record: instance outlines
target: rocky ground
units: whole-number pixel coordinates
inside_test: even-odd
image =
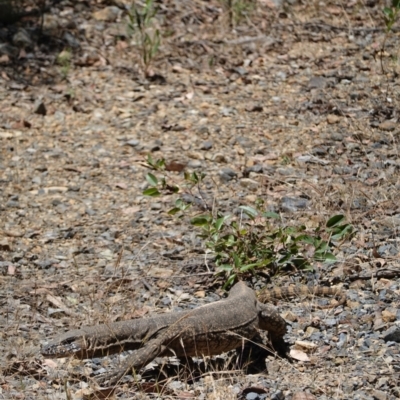
[[[261,0],[230,28],[229,13],[220,1],[161,1],[155,22],[162,35],[160,48],[144,75],[143,59],[135,41],[126,34],[127,20],[123,3],[60,1],[44,14],[42,34],[38,29],[40,21],[34,15],[0,29],[0,281],[1,370],[0,399],[78,399],[91,391],[91,373],[110,367],[117,359],[47,360],[40,356],[39,346],[58,333],[80,326],[127,319],[196,306],[223,297],[222,278],[215,279],[212,261],[206,262],[204,244],[186,219],[173,218],[166,213],[171,207],[171,196],[145,197],[148,153],[154,160],[165,158],[171,181],[181,183],[183,170],[207,173],[203,191],[222,210],[235,214],[239,205],[254,205],[257,198],[263,198],[266,209],[280,213],[285,224],[312,228],[334,215],[343,214],[358,232],[352,240],[338,249],[335,265],[315,265],[314,273],[297,271],[271,278],[273,286],[295,281],[342,285],[349,297],[345,306],[317,312],[299,299],[277,305],[291,326],[286,339],[293,347],[294,360],[266,356],[263,370],[256,373],[235,366],[223,355],[196,377],[169,371],[161,362],[148,368],[159,376],[139,377],[140,385],[129,384],[129,378],[112,394],[117,398],[148,399],[329,399],[392,400],[400,398],[400,270],[399,259],[400,195],[398,33],[395,28],[386,38],[381,2],[331,2],[277,3]],[[248,283],[259,285],[256,277]]]

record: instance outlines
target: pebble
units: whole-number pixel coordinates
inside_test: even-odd
[[[394,130],[398,127],[398,123],[394,121],[390,120],[387,120],[379,124],[379,129],[383,130],[384,131],[392,131]]]
[[[210,150],[213,146],[213,142],[211,141],[207,141],[203,142],[200,148],[202,150]]]
[[[132,139],[128,141],[124,144],[132,147],[134,147],[138,146],[140,142],[138,142],[140,141],[136,139]]]
[[[217,153],[213,156],[212,160],[218,163],[227,163],[228,161],[227,157],[225,157],[227,156],[221,153]]]
[[[187,165],[189,168],[198,169],[202,168],[203,166],[202,162],[199,160],[190,160]]]
[[[248,189],[252,191],[256,191],[259,187],[259,183],[257,181],[247,178],[241,178],[239,182],[241,186]]]
[[[281,208],[283,212],[296,212],[302,209],[306,209],[309,205],[309,201],[305,199],[301,198],[297,198],[287,197],[286,196],[282,198],[281,203]]]
[[[93,13],[93,18],[98,21],[101,21],[112,22],[116,21],[121,11],[118,7],[114,6],[109,6]]]
[[[396,325],[391,327],[384,332],[382,333],[382,337],[385,342],[391,341],[395,342],[400,343],[400,326],[396,326]]]
[[[237,172],[232,169],[228,167],[224,168],[222,168],[219,173],[221,181],[226,183],[236,178],[237,176]]]

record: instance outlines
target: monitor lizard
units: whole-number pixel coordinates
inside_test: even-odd
[[[267,305],[257,300],[256,293],[242,281],[233,286],[227,298],[188,311],[167,313],[148,318],[136,319],[88,327],[70,331],[56,337],[41,349],[42,355],[49,358],[75,355],[81,358],[86,358],[98,355],[106,355],[129,349],[137,350],[128,356],[118,371],[103,374],[96,379],[99,383],[106,383],[112,385],[118,382],[122,376],[132,370],[139,370],[158,356],[173,355],[180,357],[215,355],[240,347],[245,340],[250,340],[257,334],[259,329],[268,331],[273,345],[280,347],[283,342],[283,337],[286,332],[286,323],[273,306]],[[264,290],[258,293],[259,298],[264,301],[277,297],[284,298],[298,294],[338,294],[337,290],[313,289],[289,289]]]

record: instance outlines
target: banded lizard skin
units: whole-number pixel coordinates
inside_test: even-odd
[[[155,357],[174,354],[179,357],[184,357],[210,355],[216,355],[241,346],[244,340],[250,340],[257,334],[259,329],[268,331],[273,343],[279,344],[286,332],[286,322],[277,312],[274,307],[258,302],[254,291],[246,286],[244,282],[238,282],[230,291],[229,295],[226,299],[199,307],[189,311],[162,314],[151,318],[138,319],[83,328],[67,332],[57,337],[41,349],[41,353],[46,357],[63,357],[74,354],[81,357],[86,357],[101,353],[106,354],[127,349],[136,349],[116,372],[107,373],[97,379],[99,383],[107,382],[109,386],[117,383],[123,375],[134,369],[138,370],[153,360]]]
[[[72,355],[82,358],[111,354],[130,349],[135,350],[117,371],[104,374],[97,379],[99,383],[107,382],[110,386],[114,384],[125,374],[133,369],[138,370],[150,362],[156,357],[174,354],[179,357],[214,355],[237,348],[246,340],[252,339],[260,329],[268,331],[274,344],[278,346],[283,342],[283,337],[286,332],[286,323],[273,307],[262,303],[275,299],[281,299],[301,295],[333,295],[339,297],[339,305],[345,301],[345,296],[338,288],[298,286],[272,290],[264,289],[256,293],[242,282],[238,282],[231,290],[226,299],[188,311],[161,314],[150,318],[137,319],[88,327],[70,331],[58,336],[42,348],[41,353],[46,357],[64,357]],[[329,305],[318,308],[333,307]]]
[[[257,292],[257,297],[260,302],[265,303],[270,303],[277,299],[281,299],[286,300],[293,297],[327,296],[332,296],[338,299],[335,304],[325,305],[313,304],[313,307],[320,309],[326,309],[342,305],[346,302],[346,294],[339,288],[335,287],[313,286],[310,287],[305,285],[295,285],[281,288],[277,287],[270,289],[264,288]]]

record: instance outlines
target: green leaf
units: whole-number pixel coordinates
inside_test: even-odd
[[[316,252],[325,252],[328,248],[329,247],[327,242],[323,241],[319,241],[321,242],[316,247]]]
[[[392,7],[398,9],[400,8],[400,0],[392,0]]]
[[[345,220],[345,216],[343,215],[336,215],[332,217],[327,221],[326,226],[328,228],[332,228],[341,223]]]
[[[160,169],[164,168],[165,166],[165,160],[163,157],[162,159],[158,159],[156,162],[157,167]]]
[[[214,224],[215,229],[218,231],[220,230],[226,220],[230,218],[230,215],[228,215],[217,219]]]
[[[169,215],[174,215],[181,211],[181,209],[176,207],[175,207],[170,210],[168,212]]]
[[[153,197],[159,196],[161,194],[158,190],[157,188],[150,188],[148,189],[147,189],[143,191],[143,195]]]
[[[191,224],[195,226],[204,226],[208,225],[210,221],[210,217],[208,216],[202,215],[204,216],[198,216],[191,219]]]
[[[340,240],[349,235],[353,232],[353,226],[350,224],[339,226],[337,230],[335,230],[331,238],[333,240]]]
[[[330,253],[325,253],[325,262],[336,262],[337,260],[337,259],[334,254]]]
[[[180,209],[182,210],[187,204],[181,199],[177,199],[175,202],[175,206]]]
[[[235,267],[238,268],[240,267],[241,261],[237,254],[235,253],[232,254],[232,255]]]
[[[313,258],[318,261],[320,261],[325,262],[323,261],[329,262],[333,262],[337,261],[336,257],[331,253],[324,251],[316,251]]]
[[[306,243],[312,245],[316,244],[315,243],[315,238],[309,235],[300,235],[295,238],[295,242],[301,242]]]
[[[156,186],[157,186],[158,182],[158,180],[153,174],[149,173],[147,174],[146,175],[146,180],[151,184],[149,185]]]
[[[233,275],[230,275],[223,287],[225,289],[226,289],[232,285],[236,279],[236,274],[231,274]]]
[[[389,19],[393,19],[394,16],[393,11],[391,8],[387,7],[386,6],[383,10],[383,12]]]
[[[288,262],[290,260],[291,256],[290,254],[287,254],[285,255],[276,262],[279,264],[284,264]]]
[[[240,267],[240,272],[247,272],[249,270],[255,269],[254,268],[259,266],[261,264],[258,262],[256,263],[255,263],[244,265]]]
[[[232,247],[236,242],[236,237],[232,234],[230,234],[228,235],[223,238],[225,241],[225,246],[230,247]]]
[[[268,219],[270,218],[279,220],[281,219],[280,215],[274,212],[269,211],[267,212],[263,212],[262,215],[263,217]]]
[[[218,265],[218,270],[225,271],[225,272],[229,272],[233,270],[233,266],[229,264],[223,264],[219,266]]]
[[[148,153],[146,162],[151,166],[155,165],[154,164],[154,162],[150,154],[149,155]]]
[[[249,206],[239,206],[239,209],[243,210],[243,212],[247,215],[252,219],[253,219],[258,216],[258,211],[255,209]]]

